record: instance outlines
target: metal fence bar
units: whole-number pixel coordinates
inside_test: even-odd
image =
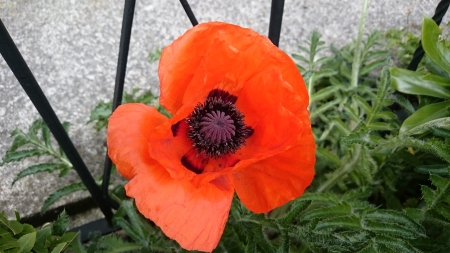
[[[182,5],[192,25],[195,26],[199,23],[198,22],[187,1],[188,0],[180,0],[180,2]]]
[[[103,201],[101,190],[96,184],[95,181],[89,171],[63,127],[46,97],[26,63],[8,32],[2,21],[0,19],[0,52],[11,70],[46,123],[55,138],[78,174],[84,184],[92,196],[103,213],[108,218],[112,218],[112,212],[108,204]]]
[[[281,31],[283,13],[284,5],[285,0],[272,0],[271,9],[270,19],[269,30],[268,38],[272,41],[272,43],[278,47],[279,46],[279,42]]]
[[[432,18],[439,26],[442,21],[443,17],[446,13],[448,9],[450,4],[450,0],[441,0],[437,6],[435,12],[434,16]],[[420,41],[418,47],[414,53],[411,61],[407,68],[408,69],[414,71],[416,70],[420,62],[424,55],[424,51]]]
[[[135,6],[135,0],[126,0],[125,3],[124,9],[122,26],[117,69],[116,75],[115,86],[113,99],[112,112],[121,104],[122,100],[123,91],[126,71],[129,48],[134,14]],[[110,175],[112,163],[107,153],[106,156],[104,166],[104,170],[102,186],[102,191],[104,200],[117,210],[119,204],[111,199],[110,200],[108,189],[110,179]]]

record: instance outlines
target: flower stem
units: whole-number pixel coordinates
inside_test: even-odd
[[[355,51],[352,65],[351,86],[351,87],[356,88],[358,85],[358,79],[361,61],[362,37],[365,24],[365,20],[367,15],[367,11],[370,0],[365,0],[364,3],[362,15],[360,20],[357,38]]]

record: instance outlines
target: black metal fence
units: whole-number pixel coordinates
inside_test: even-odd
[[[8,32],[2,21],[0,19],[0,53],[36,108],[75,169],[80,178],[90,193],[95,202],[104,214],[105,218],[85,225],[75,229],[77,231],[81,231],[83,241],[87,240],[87,232],[95,230],[99,230],[104,234],[111,232],[113,229],[110,222],[113,216],[112,209],[117,209],[119,205],[108,196],[108,188],[112,163],[107,154],[105,160],[102,187],[98,187],[83,160],[80,156],[33,75]],[[112,110],[114,111],[121,103],[124,85],[129,47],[136,0],[125,0],[123,19],[116,76]],[[277,47],[279,43],[284,5],[284,0],[272,0],[270,18],[268,37]],[[441,0],[438,5],[433,18],[439,26],[443,17],[448,9],[450,4],[450,0]],[[414,55],[408,69],[415,70],[424,54],[423,47],[419,46]],[[180,0],[181,3],[189,19],[193,26],[197,25],[198,21],[186,0]]]

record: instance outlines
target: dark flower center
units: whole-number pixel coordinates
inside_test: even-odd
[[[234,153],[245,144],[246,139],[251,136],[253,132],[252,128],[244,124],[244,115],[236,108],[235,104],[237,97],[232,95],[227,92],[216,89],[210,92],[204,104],[198,104],[186,120],[189,126],[188,135],[189,139],[193,141],[193,145],[198,153],[203,153],[210,157],[217,158],[225,155]]]
[[[200,124],[201,128],[200,129],[200,133],[204,135],[205,139],[209,140],[212,143],[216,144],[225,143],[231,139],[235,135],[235,131],[236,127],[234,126],[234,122],[229,115],[225,115],[225,113],[220,111],[214,111],[205,114],[207,115],[202,118],[202,122]]]

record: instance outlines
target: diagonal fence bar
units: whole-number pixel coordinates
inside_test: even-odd
[[[271,6],[271,10],[269,28],[269,32],[268,37],[272,42],[272,43],[278,47],[279,45],[280,36],[281,32],[282,21],[284,6],[284,0],[272,0]]]
[[[97,185],[89,171],[63,127],[46,97],[11,37],[8,32],[2,21],[0,19],[0,52],[11,70],[21,85],[49,128],[55,138],[78,174],[84,184],[107,219],[112,219],[112,211],[107,202],[103,201],[101,190]]]
[[[134,16],[135,4],[136,0],[126,0],[125,2],[122,26],[120,43],[117,69],[115,83],[115,88],[113,98],[112,112],[121,104],[123,92],[127,63],[133,20]],[[107,153],[105,158],[104,169],[102,188],[103,198],[105,202],[109,203],[113,208],[118,209],[118,203],[112,200],[109,195],[108,188],[110,179],[110,175],[112,164],[112,162]]]
[[[189,2],[188,4],[187,0],[180,0],[181,5],[182,3],[183,8],[185,11],[192,25],[195,26],[199,23],[198,22],[191,8],[190,7]]]

